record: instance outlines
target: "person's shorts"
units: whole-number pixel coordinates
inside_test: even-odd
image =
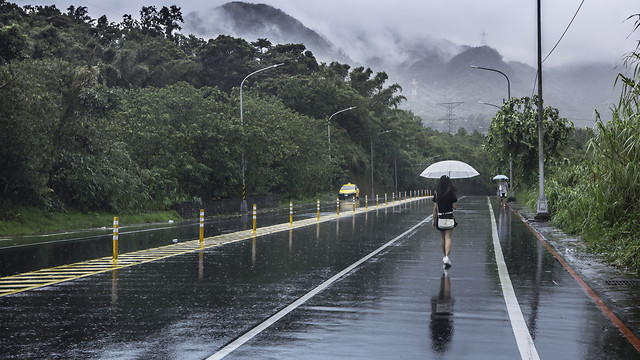
[[[500,196],[502,198],[506,198],[507,196],[507,194],[505,193],[501,193]]]

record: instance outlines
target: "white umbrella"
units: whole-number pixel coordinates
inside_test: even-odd
[[[480,174],[472,167],[464,162],[453,160],[447,160],[435,163],[426,168],[420,175],[422,177],[438,179],[443,175],[447,175],[450,179],[471,178]]]
[[[492,180],[508,180],[508,177],[505,175],[497,175],[493,177]]]

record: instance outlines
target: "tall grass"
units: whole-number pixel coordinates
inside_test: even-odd
[[[616,265],[629,267],[640,273],[640,141],[640,47],[626,58],[625,64],[634,68],[631,76],[619,75],[616,82],[622,85],[622,94],[618,105],[611,110],[611,119],[605,120],[598,114],[595,133],[588,146],[588,152],[581,163],[557,169],[552,179],[547,182],[547,194],[554,221],[570,232],[579,234],[589,243],[593,250],[603,253]],[[640,14],[637,19],[636,28],[640,27]]]

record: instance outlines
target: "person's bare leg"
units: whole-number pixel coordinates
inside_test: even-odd
[[[443,240],[443,249],[445,256],[449,256],[451,248],[452,236],[452,229],[448,230],[446,230],[442,233],[444,233]]]

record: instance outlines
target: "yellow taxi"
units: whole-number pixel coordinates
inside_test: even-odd
[[[359,199],[359,191],[358,186],[349,182],[349,183],[343,185],[339,191],[339,198],[342,199],[354,198]]]

